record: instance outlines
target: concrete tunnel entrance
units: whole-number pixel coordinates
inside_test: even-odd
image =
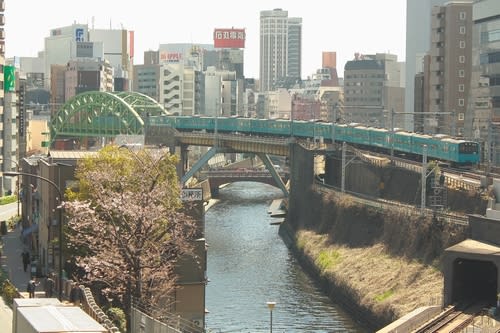
[[[467,239],[446,249],[443,256],[442,261],[444,273],[444,306],[465,302],[487,302],[486,306],[495,306],[500,285],[498,270],[500,266],[500,246],[471,239]]]
[[[453,262],[453,271],[451,297],[451,303],[474,302],[486,302],[491,306],[495,306],[497,299],[497,292],[498,270],[496,265],[491,261],[474,260],[458,258]]]

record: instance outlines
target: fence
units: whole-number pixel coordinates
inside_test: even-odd
[[[165,312],[165,309],[156,309],[152,308],[148,310],[141,308],[141,304],[134,299],[131,309],[131,332],[150,333],[201,333],[206,332],[204,328],[197,325],[193,322],[184,318],[177,314]]]

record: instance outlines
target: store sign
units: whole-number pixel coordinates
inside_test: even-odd
[[[214,29],[214,48],[245,48],[245,29]]]
[[[161,62],[174,63],[179,63],[182,59],[182,53],[178,52],[169,52],[164,51],[160,52],[160,60]]]
[[[181,200],[184,201],[202,201],[203,199],[203,190],[198,188],[199,189],[182,189],[181,192]]]
[[[75,29],[75,41],[78,42],[83,42],[85,41],[84,30],[83,28],[79,28]]]

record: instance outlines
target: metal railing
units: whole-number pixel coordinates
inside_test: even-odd
[[[342,193],[340,189],[334,186],[324,184],[320,181],[316,180],[313,186],[314,189],[320,192],[329,194],[339,198],[347,196],[355,202],[371,207],[378,210],[397,210],[406,215],[411,216],[422,215],[422,210],[412,205],[405,204],[395,201],[391,201],[370,196],[359,193],[348,191]],[[431,216],[438,217],[449,223],[453,223],[463,225],[468,225],[468,217],[465,215],[450,213],[426,208],[424,211],[424,216],[431,217]]]

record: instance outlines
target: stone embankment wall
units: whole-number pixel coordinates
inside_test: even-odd
[[[292,151],[292,180],[287,219],[280,229],[280,234],[306,268],[321,284],[334,302],[339,303],[359,320],[372,330],[379,329],[420,306],[441,304],[443,285],[440,257],[445,249],[469,237],[469,226],[451,223],[437,218],[420,216],[419,210],[377,209],[358,204],[347,196],[331,195],[315,191],[312,185],[314,178],[312,172],[313,154],[296,146]],[[350,171],[353,183],[346,182],[346,187],[375,188],[371,193],[375,196],[380,189],[375,184],[384,179],[383,197],[392,199],[403,198],[411,202],[419,185],[418,176],[402,171],[360,165]],[[478,212],[486,206],[486,200],[480,194],[457,191],[452,196],[465,212]]]

